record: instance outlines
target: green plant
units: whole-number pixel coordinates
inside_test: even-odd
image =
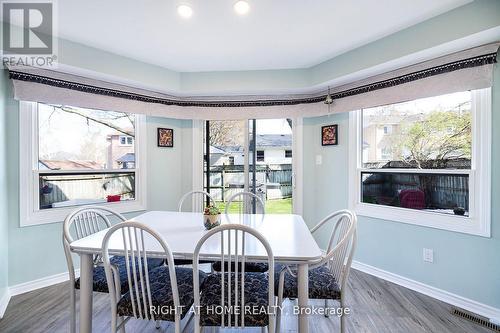
[[[208,205],[210,206],[206,206],[204,210],[204,215],[219,215],[221,213],[218,207],[217,207],[213,205]]]

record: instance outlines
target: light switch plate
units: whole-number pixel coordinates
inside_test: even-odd
[[[322,155],[316,155],[316,165],[321,165],[322,163]]]
[[[423,261],[426,262],[433,263],[433,250],[431,249],[423,248]]]

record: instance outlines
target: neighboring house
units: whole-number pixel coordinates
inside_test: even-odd
[[[292,164],[292,135],[278,134],[264,134],[262,135],[257,135],[256,140],[256,156],[257,164]]]
[[[120,169],[134,169],[135,167],[135,154],[133,153],[127,153],[115,161],[118,163]]]
[[[134,146],[135,142],[134,137],[126,135],[122,133],[117,132],[107,136],[107,140],[109,143],[108,147],[107,160],[107,167],[110,169],[129,169],[135,167],[135,161]]]
[[[257,135],[256,150],[256,158],[257,164],[292,164],[292,135],[268,134],[264,134],[262,135]],[[225,165],[244,165],[244,150],[242,146],[231,146],[219,147],[211,146],[210,150],[212,166]]]
[[[210,146],[210,165],[212,166],[219,165],[228,164],[228,154],[222,149],[215,146]]]
[[[404,113],[396,114],[394,110],[391,110],[391,114],[379,114],[372,116],[363,117],[363,160],[372,162],[379,161],[388,161],[396,159],[401,155],[401,151],[395,151],[396,147],[395,143],[401,139],[401,123],[403,119],[407,122],[422,121],[424,116],[422,115],[408,115]]]
[[[93,161],[71,160],[39,160],[39,170],[74,170],[78,169],[80,170],[91,169],[96,170],[103,169],[103,165],[98,164],[98,163]]]

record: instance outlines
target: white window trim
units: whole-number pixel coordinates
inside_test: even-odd
[[[361,125],[361,111],[350,112],[349,135],[349,207],[359,215],[385,220],[405,223],[486,237],[491,237],[491,116],[492,112],[491,97],[491,88],[472,90],[472,104],[473,124],[472,133],[473,139],[471,170],[416,170],[412,169],[412,173],[449,173],[469,174],[469,184],[470,194],[469,205],[470,217],[441,214],[433,212],[414,210],[404,208],[384,206],[360,202],[361,172],[367,170],[361,168],[360,164],[362,156],[361,147],[362,130]],[[388,172],[409,171],[396,169],[384,170],[376,169],[377,172]]]
[[[38,205],[39,196],[38,185],[38,120],[37,103],[33,102],[20,101],[20,124],[19,138],[20,148],[20,227],[60,222],[63,221],[68,214],[80,206],[76,206],[39,210]],[[144,115],[136,115],[136,141],[135,152],[137,161],[135,170],[136,176],[136,196],[135,200],[107,203],[100,203],[97,205],[109,207],[120,213],[124,213],[145,210],[147,206],[146,201],[147,196],[146,187],[146,169],[145,164],[147,159],[146,154],[147,150],[146,143],[146,123]]]

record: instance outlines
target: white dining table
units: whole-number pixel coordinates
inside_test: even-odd
[[[226,216],[222,214],[221,223],[241,223],[257,229],[268,241],[272,249],[276,263],[292,265],[297,265],[298,293],[298,304],[299,310],[308,307],[308,268],[310,264],[318,261],[322,257],[322,252],[310,232],[301,216],[293,214],[268,214],[264,215],[256,214],[230,215]],[[203,225],[203,215],[198,213],[163,211],[149,211],[130,220],[142,223],[152,228],[162,236],[170,248],[175,259],[192,259],[195,247],[200,238],[207,232]],[[99,232],[72,242],[70,246],[71,250],[80,256],[80,333],[92,333],[93,271],[93,256],[101,253],[102,241],[108,229]],[[263,247],[250,237],[246,243],[245,252],[249,260],[266,262],[267,255]],[[221,255],[220,241],[213,237],[205,243],[200,252],[200,260],[205,259],[209,260]],[[308,333],[308,320],[307,311],[299,311],[298,320],[298,332],[303,333]],[[110,253],[115,254],[122,254],[123,249],[120,237],[110,239]],[[164,256],[158,244],[153,242],[146,246],[149,257],[160,257]]]

